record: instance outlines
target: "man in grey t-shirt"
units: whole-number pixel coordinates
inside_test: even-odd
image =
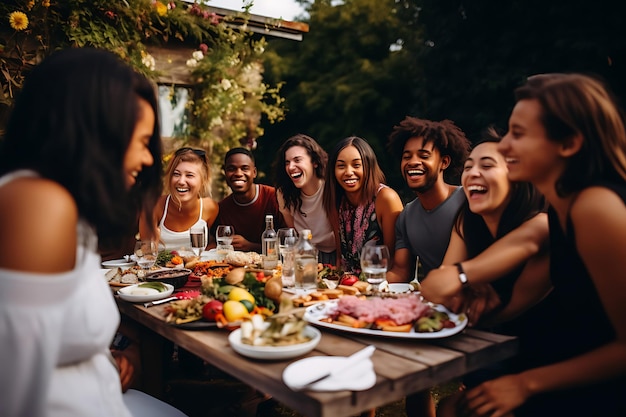
[[[409,188],[416,194],[417,198],[408,204],[397,219],[395,228],[396,236],[394,262],[392,269],[387,272],[387,281],[392,282],[408,282],[413,278],[416,266],[415,261],[419,255],[424,274],[440,266],[446,251],[457,214],[465,199],[465,195],[461,187],[451,184],[458,181],[458,175],[469,154],[470,143],[463,132],[452,121],[446,120],[438,122],[411,117],[407,117],[394,128],[389,139],[389,147],[393,154],[400,157],[400,166],[402,174]],[[407,397],[405,405],[407,416],[435,417],[434,403],[428,390]]]
[[[452,121],[446,120],[439,122],[407,117],[394,128],[389,138],[389,147],[394,155],[400,157],[400,166],[402,174],[409,188],[416,194],[417,198],[408,204],[398,218],[395,227],[396,235],[394,265],[387,275],[388,282],[408,282],[414,277],[416,256],[419,256],[422,269],[420,273],[426,274],[432,269],[440,266],[446,251],[455,219],[459,209],[466,199],[461,187],[451,184],[454,180],[458,181],[458,175],[469,153],[470,143],[463,132]]]

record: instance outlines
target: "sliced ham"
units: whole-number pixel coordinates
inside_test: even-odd
[[[395,298],[381,298],[361,299],[354,296],[345,295],[339,299],[335,313],[336,315],[343,314],[349,315],[362,322],[373,323],[375,320],[384,319],[392,320],[399,325],[401,325],[413,322],[421,317],[429,311],[429,306],[423,303],[417,295]]]

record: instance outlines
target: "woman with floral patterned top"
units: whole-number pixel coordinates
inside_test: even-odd
[[[371,241],[388,246],[392,260],[395,241],[395,222],[403,208],[401,200],[396,192],[384,184],[385,177],[377,161],[374,151],[364,139],[352,136],[344,139],[337,144],[330,155],[326,176],[326,186],[324,192],[324,207],[335,230],[340,231],[336,235],[336,244],[338,252],[338,266],[346,271],[361,272],[359,255],[362,248],[366,243]]]

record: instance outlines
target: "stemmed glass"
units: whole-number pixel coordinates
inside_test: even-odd
[[[206,228],[202,225],[195,225],[190,228],[190,234],[191,246],[195,253],[196,252],[198,257],[201,257],[202,251],[206,248],[207,244],[207,233]]]
[[[216,238],[218,249],[229,248],[232,244],[233,237],[235,233],[233,226],[227,225],[218,225],[216,232]]]
[[[386,278],[386,273],[388,268],[390,257],[388,249],[385,245],[365,245],[362,249],[360,260],[362,270],[368,283],[372,285],[373,293],[376,294],[379,292],[379,286]]]
[[[150,240],[142,240],[136,242],[134,252],[138,265],[142,267],[145,271],[146,270],[150,269],[156,262],[158,254],[158,246],[156,241]]]

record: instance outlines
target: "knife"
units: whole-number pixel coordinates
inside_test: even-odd
[[[375,346],[371,345],[366,347],[346,358],[341,364],[337,366],[333,369],[318,377],[304,384],[297,388],[297,390],[304,390],[319,382],[324,380],[332,376],[340,373],[353,366],[363,360],[368,358],[372,355],[376,348]]]
[[[176,300],[178,300],[178,297],[174,296],[173,296],[171,297],[170,297],[154,301],[145,303],[142,305],[147,308],[158,305]]]

